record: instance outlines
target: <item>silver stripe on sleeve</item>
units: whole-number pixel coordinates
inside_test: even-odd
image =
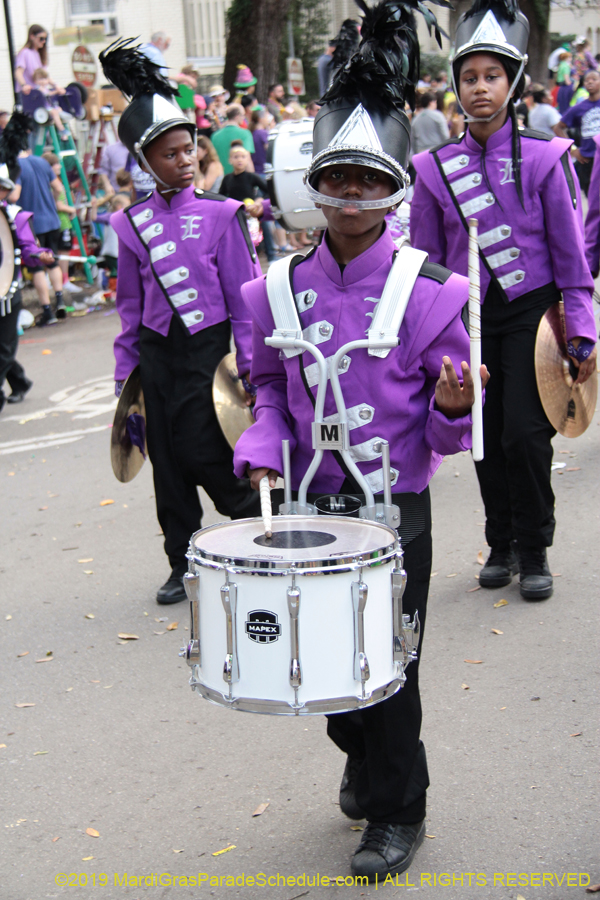
[[[200,310],[193,310],[193,311],[181,314],[181,319],[186,326],[186,327],[190,328],[198,324],[203,321],[204,317],[204,313]]]
[[[478,238],[479,246],[481,250],[486,249],[486,248],[504,240],[511,236],[512,230],[510,226],[506,225],[502,225],[486,232],[481,233]]]
[[[198,295],[197,290],[191,288],[169,295],[169,299],[175,307],[184,306],[197,299]]]
[[[318,384],[319,371],[317,362],[307,366],[306,366],[304,370],[306,381],[309,387],[312,387]],[[341,375],[347,372],[353,359],[348,356],[344,356],[340,361],[338,368],[338,375]],[[332,357],[326,358],[329,376]]]
[[[482,177],[480,173],[475,172],[470,174],[451,183],[450,187],[454,195],[457,196],[480,185],[482,181]]]
[[[164,288],[166,289],[187,279],[189,275],[189,270],[183,266],[159,276],[159,279]]]
[[[163,233],[163,225],[160,223],[155,223],[143,231],[140,236],[145,244],[148,244],[151,240],[159,235]]]
[[[177,250],[175,242],[170,241],[165,243],[158,245],[150,250],[150,254],[151,262],[154,263],[173,254]]]
[[[132,217],[133,222],[138,228],[149,220],[153,218],[153,210],[148,208],[142,211],[136,215]]]
[[[464,217],[467,218],[480,211],[487,208],[495,203],[495,199],[492,193],[487,193],[479,196],[459,206]]]
[[[519,249],[513,247],[491,255],[486,257],[487,261],[491,268],[495,269],[508,264],[519,257],[520,253]]]
[[[325,342],[331,339],[334,330],[334,326],[324,320],[322,321],[313,323],[302,331],[303,339],[315,345]]]
[[[368,424],[372,420],[375,410],[373,407],[365,403],[362,403],[347,409],[348,423],[349,430],[353,430]],[[339,413],[334,414],[326,417],[323,420],[327,423],[336,423],[340,421]]]
[[[464,168],[468,164],[469,160],[465,154],[461,154],[460,156],[453,157],[442,164],[442,168],[447,177],[448,176]]]
[[[522,282],[525,276],[525,272],[519,269],[512,272],[499,278],[498,281],[502,288],[506,289]]]

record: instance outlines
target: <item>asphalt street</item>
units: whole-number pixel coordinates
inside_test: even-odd
[[[24,334],[18,355],[35,385],[22,405],[6,406],[0,418],[0,477],[2,503],[0,561],[1,714],[0,719],[0,900],[42,900],[62,897],[277,900],[415,895],[438,900],[563,900],[586,897],[585,885],[600,883],[598,768],[598,521],[599,421],[577,440],[554,439],[558,530],[549,565],[556,575],[554,597],[539,604],[521,600],[517,583],[494,592],[477,588],[478,554],[486,555],[482,506],[469,454],[446,459],[432,482],[434,513],[434,565],[421,670],[425,740],[430,767],[427,836],[410,871],[393,885],[350,886],[350,858],[361,834],[340,812],[336,797],[345,759],[326,736],[323,717],[289,719],[233,712],[210,705],[189,691],[189,671],[177,653],[189,637],[188,606],[157,607],[154,594],[169,572],[155,515],[150,464],[129,485],[116,482],[109,461],[110,427],[114,411],[112,341],[120,322],[110,309]],[[204,525],[220,520],[206,497]],[[260,872],[271,883],[248,884]],[[326,884],[334,876],[348,877],[347,883]],[[139,638],[121,641],[119,632]]]

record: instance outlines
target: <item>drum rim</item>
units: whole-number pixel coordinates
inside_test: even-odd
[[[219,706],[238,711],[270,715],[303,716],[348,712],[372,706],[388,698],[402,689],[406,679],[403,667],[398,663],[397,673],[389,682],[373,690],[369,698],[363,699],[357,695],[309,701],[297,705],[281,700],[271,700],[263,698],[234,697],[230,699],[218,689],[209,687],[199,680],[194,670],[190,679],[190,688],[203,698]],[[201,667],[193,666],[196,670]]]
[[[189,561],[201,566],[218,569],[229,569],[240,573],[257,574],[261,572],[276,572],[282,575],[297,571],[301,574],[317,574],[332,571],[353,570],[383,562],[395,557],[400,545],[396,532],[386,524],[370,520],[356,519],[363,525],[367,524],[383,530],[389,535],[391,541],[371,551],[360,553],[351,553],[338,557],[316,558],[310,560],[270,559],[264,557],[253,559],[211,552],[198,548],[195,543],[197,535],[228,526],[233,522],[220,522],[199,530],[192,535],[187,556]],[[295,516],[276,516],[273,521],[283,520],[295,522],[311,520],[317,518],[324,523],[340,522],[346,525],[352,518],[339,516]],[[236,524],[242,524],[262,521],[259,516],[245,519],[234,520]],[[310,570],[305,573],[299,570]]]

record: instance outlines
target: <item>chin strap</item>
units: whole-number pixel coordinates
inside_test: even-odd
[[[516,76],[511,85],[504,102],[495,113],[487,117],[475,117],[470,115],[463,111],[464,121],[467,123],[487,123],[493,121],[507,106],[518,84],[528,60],[528,56],[526,54],[521,63]],[[460,101],[460,97],[456,83],[454,73],[452,69],[452,81],[455,95]]]
[[[170,186],[156,175],[156,174],[148,162],[141,148],[137,152],[138,157],[144,164],[148,172],[154,179],[156,183],[169,190],[161,193],[171,192],[174,193],[178,193],[182,191],[182,188],[174,188]],[[197,132],[194,132],[194,153],[197,157]]]

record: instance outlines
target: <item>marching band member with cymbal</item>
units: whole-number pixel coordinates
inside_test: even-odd
[[[307,190],[326,215],[328,226],[321,244],[289,270],[303,333],[328,359],[346,342],[364,337],[391,270],[397,250],[383,219],[401,200],[406,190],[410,129],[404,102],[413,105],[419,58],[413,3],[387,0],[372,8],[357,0],[364,13],[361,46],[334,81],[315,120],[313,158],[306,175]],[[383,491],[380,439],[389,440],[394,488],[393,501],[402,509],[400,530],[407,580],[402,611],[424,621],[431,565],[431,516],[428,483],[445,455],[471,447],[472,378],[467,362],[470,342],[460,316],[468,295],[468,280],[422,258],[414,270],[414,286],[399,333],[399,345],[381,357],[364,349],[351,350],[340,364],[340,387],[349,406],[350,452],[375,493]],[[417,663],[408,666],[406,684],[398,693],[368,708],[328,716],[328,734],[348,757],[339,795],[341,810],[351,818],[369,820],[352,862],[352,872],[372,881],[407,870],[424,836],[428,776],[425,750],[420,738],[421,713]],[[309,352],[287,358],[264,344],[275,328],[264,277],[245,286],[244,295],[253,318],[252,380],[258,387],[255,424],[241,436],[235,451],[236,474],[250,474],[254,488],[267,473],[272,487],[282,468],[281,439],[290,440],[293,488],[297,489],[313,455],[311,435],[317,379]],[[332,492],[360,493],[339,456],[327,451],[310,489],[320,495]],[[334,397],[328,385],[325,416],[336,416]],[[427,11],[429,25],[438,31],[434,16]]]
[[[199,528],[202,512],[196,485],[204,487],[220,513],[235,518],[257,515],[261,505],[247,481],[234,477],[232,453],[219,427],[212,402],[212,379],[218,363],[229,352],[231,331],[235,338],[239,376],[249,375],[252,327],[241,294],[241,284],[260,273],[241,203],[193,188],[196,169],[196,130],[172,100],[176,92],[151,61],[128,41],[118,41],[99,55],[107,78],[133,100],[119,119],[119,137],[145,171],[156,180],[157,190],[110,218],[119,239],[119,266],[116,301],[123,329],[115,341],[117,396],[125,379],[139,363],[147,417],[147,443],[153,470],[158,518],[165,537],[165,550],[173,571],[156,598],[161,605],[184,601],[183,575],[187,569],[186,553],[191,534]]]
[[[579,368],[578,382],[584,382],[594,369],[596,332],[591,301],[593,283],[585,260],[579,184],[569,157],[570,141],[517,127],[514,102],[523,90],[529,23],[514,0],[477,0],[458,22],[452,66],[454,85],[469,126],[465,134],[412,158],[417,177],[411,209],[411,242],[429,253],[431,260],[468,274],[468,217],[478,217],[482,296],[482,358],[492,374],[483,415],[485,457],[475,464],[486,513],[486,538],[491,550],[479,579],[482,587],[492,588],[507,585],[520,570],[520,593],[526,600],[542,600],[552,595],[553,583],[546,557],[555,530],[554,495],[551,487],[552,437],[556,434],[541,405],[534,369],[534,346],[539,323],[546,310],[563,296],[569,352]]]

